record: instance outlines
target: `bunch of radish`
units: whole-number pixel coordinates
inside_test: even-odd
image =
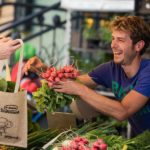
[[[73,65],[68,65],[66,66],[65,66],[59,69],[56,69],[56,67],[51,67],[47,69],[47,71],[41,74],[42,78],[45,78],[43,79],[47,80],[49,87],[51,87],[54,83],[68,79],[77,79],[75,78],[79,75],[79,71],[72,66]]]
[[[61,150],[107,150],[107,144],[104,144],[106,143],[102,140],[104,139],[99,139],[93,143],[91,144],[88,140],[87,138],[81,137],[77,136],[79,137],[76,137],[72,140],[67,143],[68,144],[62,145]]]
[[[94,142],[92,146],[92,150],[107,150],[107,144],[102,140],[104,139],[98,139],[98,140]]]
[[[62,144],[61,150],[90,150],[89,145],[88,147],[89,142],[86,138],[77,136],[77,138],[76,136],[73,140],[69,141],[69,144],[63,145]]]

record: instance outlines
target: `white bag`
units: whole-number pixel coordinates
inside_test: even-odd
[[[17,79],[14,93],[4,92],[0,92],[0,144],[12,146],[22,147],[26,148],[27,146],[27,99],[27,95],[26,91],[18,92],[20,81],[21,76],[21,72],[23,57],[23,47],[20,53],[20,57],[18,69]],[[9,80],[10,80],[10,73],[8,65],[8,60],[1,60],[0,63],[0,72],[1,72],[5,62],[6,68],[6,79]]]

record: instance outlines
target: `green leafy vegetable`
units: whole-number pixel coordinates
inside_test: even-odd
[[[42,85],[37,91],[33,93],[33,100],[37,101],[36,102],[36,107],[39,112],[43,112],[45,111],[52,112],[56,111],[56,110],[64,107],[65,106],[69,105],[75,97],[76,96],[71,95],[67,95],[67,94],[54,91],[52,88],[50,88],[46,82],[42,81]]]

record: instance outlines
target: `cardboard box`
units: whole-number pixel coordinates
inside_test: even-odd
[[[56,129],[62,131],[72,128],[75,128],[76,126],[76,118],[75,114],[71,113],[59,112],[56,112],[52,113],[47,113],[47,115],[48,127],[52,129]]]
[[[74,100],[71,104],[70,107],[72,111],[76,116],[78,119],[91,120],[91,119],[96,117],[100,115],[100,113],[95,110],[95,109],[85,102],[83,100],[77,99],[78,100]]]

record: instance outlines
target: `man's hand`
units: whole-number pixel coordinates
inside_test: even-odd
[[[27,61],[28,62],[24,65],[23,72],[26,74],[28,74],[28,71],[30,71],[34,72],[34,70],[32,70],[32,66],[33,67],[39,70],[39,71],[43,71],[47,69],[47,66],[36,56],[34,57],[33,57]]]
[[[56,83],[51,87],[54,88],[55,91],[64,93],[69,94],[76,95],[80,95],[80,92],[83,92],[84,90],[85,85],[82,84],[77,82],[77,81],[70,80],[66,80],[64,81],[60,81]]]
[[[14,40],[8,37],[0,37],[0,60],[7,59],[9,58],[11,54],[17,50],[17,49],[21,47],[21,43],[20,40]]]

